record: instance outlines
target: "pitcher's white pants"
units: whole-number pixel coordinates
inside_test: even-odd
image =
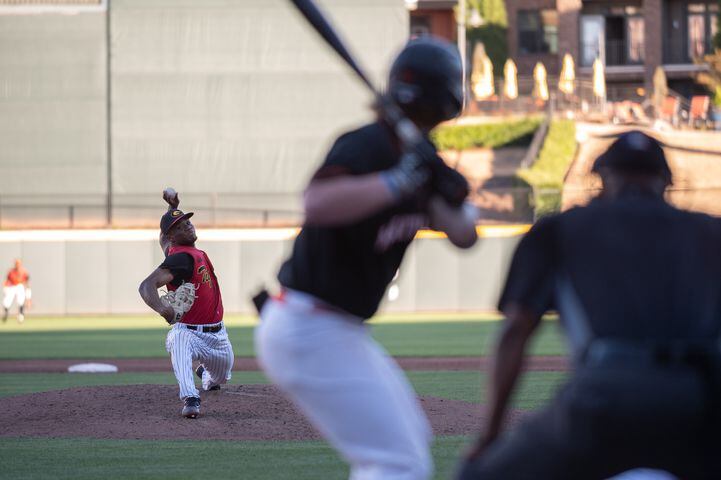
[[[255,345],[260,365],[271,380],[285,392],[320,432],[342,455],[351,465],[351,480],[425,480],[431,476],[433,468],[430,450],[432,431],[413,389],[396,363],[371,337],[367,328],[357,317],[315,308],[313,298],[300,292],[288,291],[283,300],[270,299],[263,309],[261,322],[255,332]]]
[[[23,307],[25,303],[26,297],[26,288],[22,283],[17,285],[9,286],[4,286],[3,307],[8,310],[12,305],[13,301],[16,300],[19,307]]]
[[[198,359],[205,369],[202,380],[202,389],[207,390],[214,386],[226,383],[231,377],[231,372],[234,360],[234,354],[225,327],[216,333],[204,332],[187,329],[184,324],[178,323],[173,325],[166,338],[166,349],[171,355],[171,360],[174,372],[179,385],[179,397],[182,399],[186,397],[200,397],[194,381],[195,375],[192,362]]]

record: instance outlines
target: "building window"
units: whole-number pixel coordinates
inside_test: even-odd
[[[522,10],[518,12],[518,37],[519,53],[524,54],[551,53],[558,53],[558,15],[556,10],[549,9],[541,10],[526,11]]]
[[[637,16],[627,18],[628,36],[629,40],[628,49],[628,59],[629,63],[636,64],[644,63],[644,47],[645,43],[644,22],[644,18]]]
[[[704,53],[706,49],[705,8],[705,4],[688,4],[688,54],[690,59],[701,57]]]
[[[667,0],[665,15],[663,35],[664,45],[664,62],[672,64],[687,64],[704,55],[713,52],[714,48],[713,43],[714,36],[718,30],[718,20],[719,4],[717,0],[698,0],[690,2],[679,0]]]
[[[585,5],[581,16],[580,29],[581,52],[580,61],[582,66],[591,66],[597,57],[607,65],[638,65],[643,64],[645,55],[645,23],[642,9],[640,5],[609,5],[600,3]]]
[[[431,33],[431,22],[429,17],[424,15],[411,15],[410,22],[410,38],[415,38],[432,34]]]

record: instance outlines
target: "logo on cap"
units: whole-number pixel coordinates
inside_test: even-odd
[[[174,217],[177,217],[181,215],[183,213],[179,210],[175,210],[170,214]]]

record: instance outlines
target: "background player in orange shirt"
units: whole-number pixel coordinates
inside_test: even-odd
[[[20,259],[16,259],[14,266],[8,273],[4,282],[4,286],[3,290],[4,294],[3,301],[4,312],[3,317],[3,322],[6,322],[9,314],[9,310],[12,305],[15,299],[18,305],[19,311],[17,319],[20,324],[24,321],[24,311],[26,304],[30,307],[31,296],[31,292],[29,284],[29,275],[23,266]]]

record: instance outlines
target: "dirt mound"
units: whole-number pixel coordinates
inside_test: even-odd
[[[177,398],[177,386],[145,385],[121,386],[87,387],[31,394],[4,398],[4,414],[0,423],[0,437],[80,437],[114,439],[193,439],[216,440],[305,440],[321,438],[314,429],[280,393],[275,387],[264,385],[231,385],[218,392],[202,392],[201,416],[193,421],[180,416],[182,402]],[[482,421],[481,406],[473,403],[425,396],[421,401],[437,435],[456,435],[476,432]],[[520,412],[513,412],[512,419],[519,418]]]

